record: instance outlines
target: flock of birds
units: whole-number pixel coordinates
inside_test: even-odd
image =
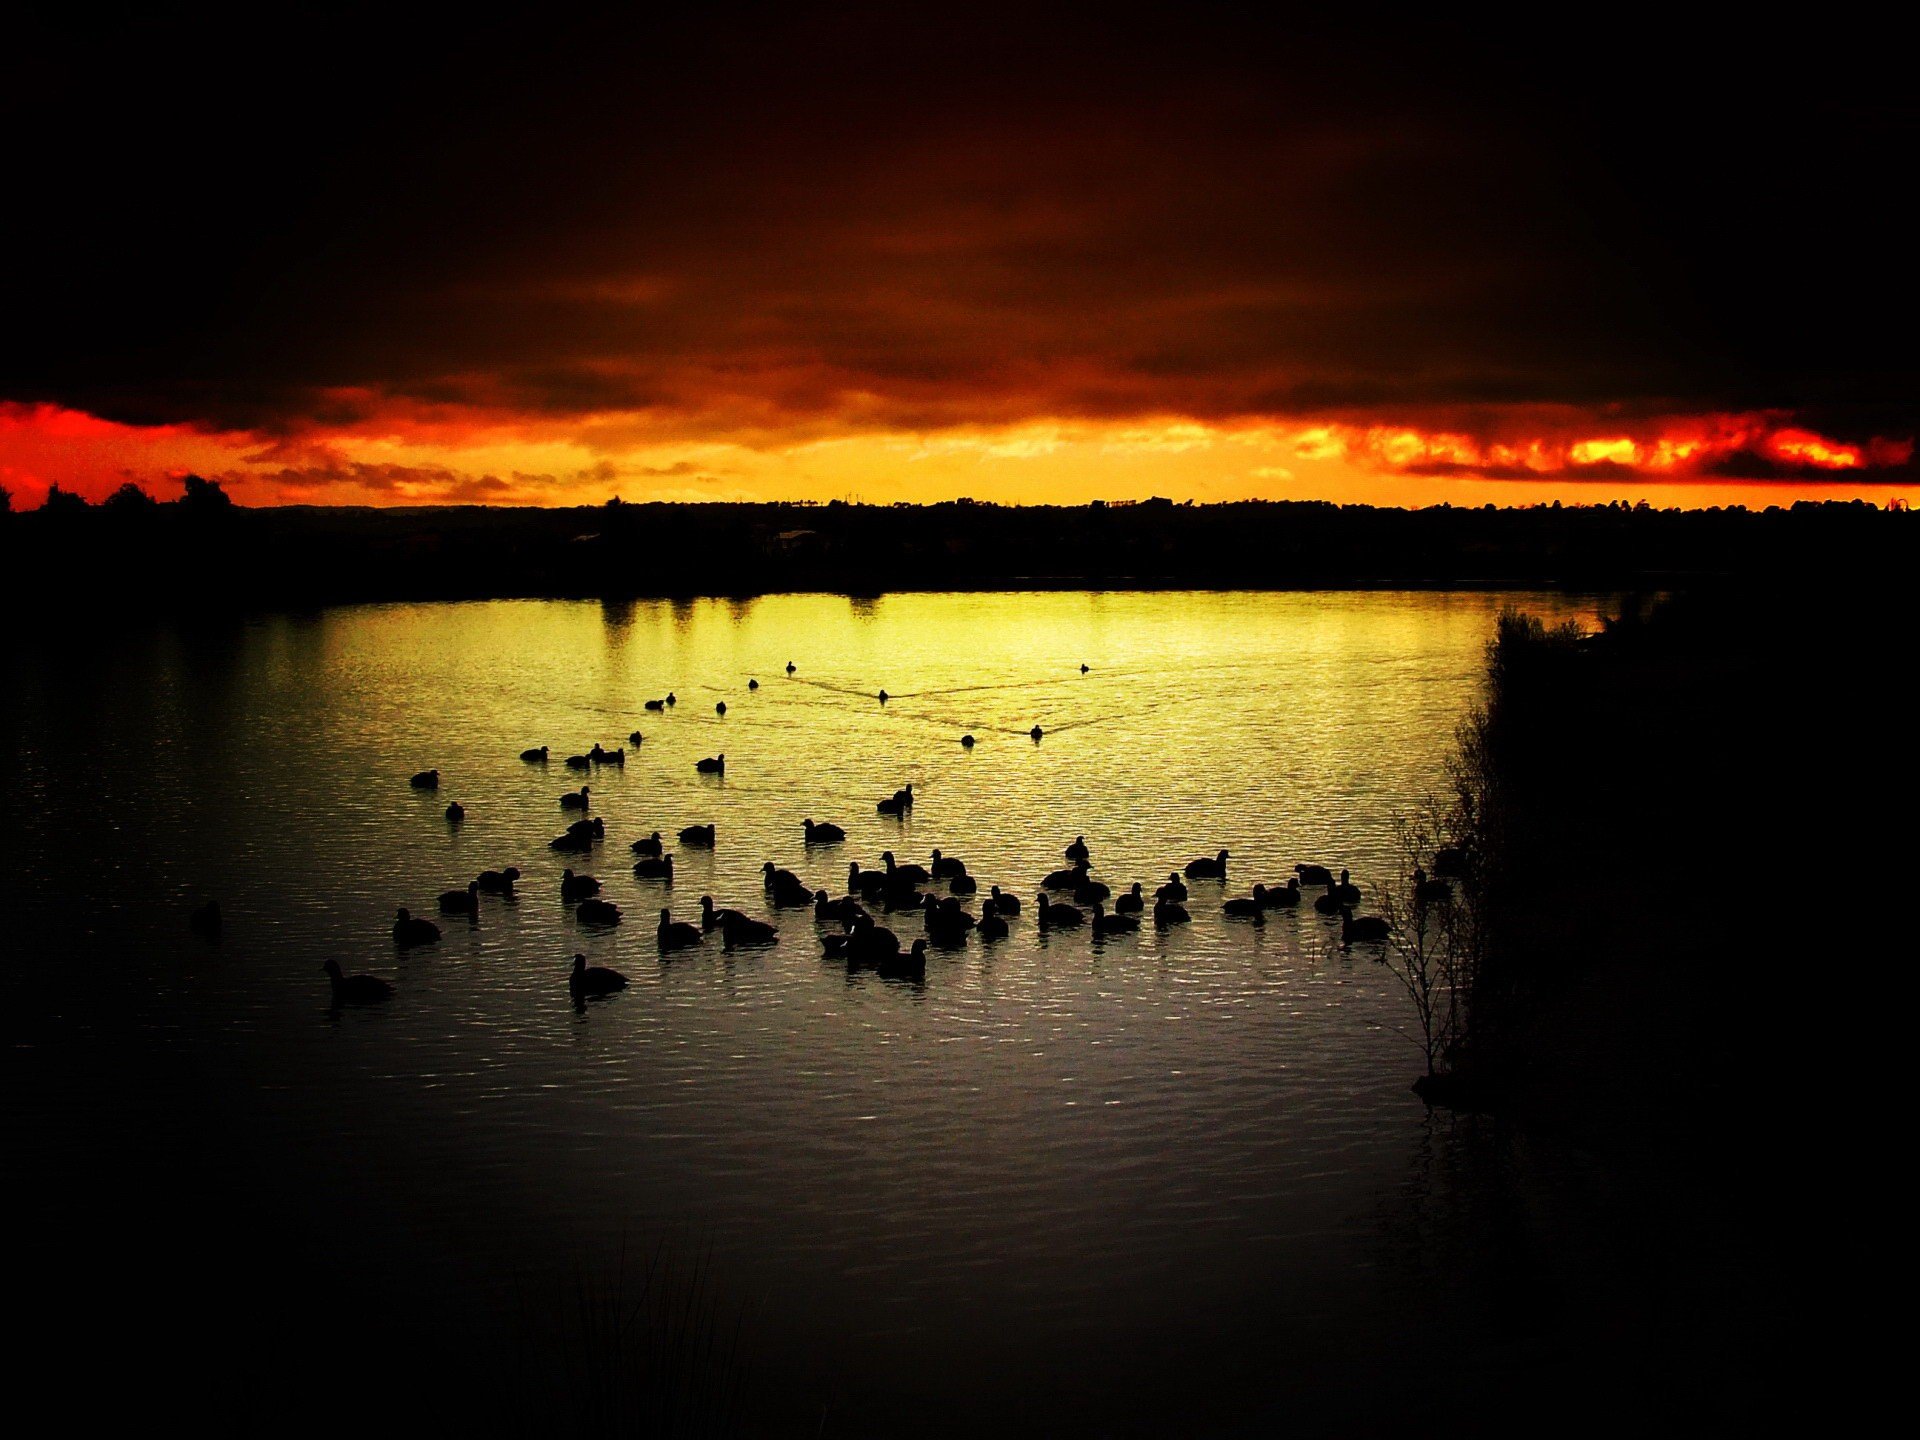
[[[987,944],[1003,939],[1024,910],[1020,896],[990,884],[976,916],[965,907],[981,889],[964,861],[935,848],[924,866],[883,851],[875,868],[849,859],[844,894],[815,888],[769,859],[762,866],[765,908],[773,912],[810,910],[824,958],[889,978],[922,979],[929,947],[962,947],[970,935]],[[1062,850],[1065,864],[1038,879],[1032,916],[1040,932],[1085,928],[1097,940],[1137,931],[1144,922],[1163,930],[1191,921],[1189,881],[1225,883],[1230,856],[1226,849],[1190,860],[1148,895],[1139,881],[1117,894],[1093,874],[1091,851],[1083,834]],[[1390,933],[1384,917],[1354,914],[1363,897],[1347,870],[1299,863],[1284,884],[1254,884],[1249,894],[1221,900],[1222,914],[1262,926],[1270,910],[1293,910],[1309,902],[1319,914],[1338,919],[1342,944],[1384,942]],[[778,944],[780,927],[702,895],[698,925],[674,919],[670,905],[660,907],[654,937],[662,959],[701,947],[716,933],[725,950]],[[565,868],[558,895],[584,929],[606,930],[624,923],[620,906],[603,897],[599,878]],[[606,822],[593,815],[590,784],[560,795],[561,810],[581,813],[549,846],[563,855],[591,856],[606,840]],[[439,915],[477,920],[483,896],[513,897],[522,871],[511,866],[482,872],[465,886],[438,895]],[[373,974],[347,974],[331,959],[325,966],[335,1004],[379,1003],[394,994],[392,982]],[[625,975],[575,954],[567,983],[577,1002],[618,992],[628,984]],[[673,884],[676,859],[657,830],[630,843],[635,878]],[[403,950],[438,942],[442,931],[436,922],[400,908],[392,927],[393,942]],[[595,745],[563,762],[577,773],[625,765],[626,750]],[[1446,871],[1458,857],[1442,853],[1433,879],[1415,872],[1416,902],[1425,903],[1450,896]],[[800,821],[804,845],[812,849],[846,842],[844,827],[808,817]],[[712,850],[717,842],[716,825],[685,825],[675,836],[682,849]],[[875,805],[881,815],[905,818],[916,803],[910,782]],[[440,774],[431,768],[410,777],[414,790],[438,791]],[[217,904],[194,913],[195,929],[218,929]],[[545,744],[520,752],[523,761],[544,766],[552,753]],[[902,941],[899,917],[918,917],[924,934]],[[700,774],[725,774],[721,753],[695,763]],[[672,694],[644,703],[648,711],[664,711],[678,703]],[[466,810],[456,801],[444,810],[449,824],[463,823]],[[644,739],[636,729],[627,742],[637,749]]]

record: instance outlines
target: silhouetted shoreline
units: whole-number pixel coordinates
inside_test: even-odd
[[[310,507],[240,509],[202,491],[198,503],[82,505],[75,499],[26,513],[0,513],[0,576],[16,598],[59,596],[70,603],[137,597],[144,605],[261,605],[428,599],[733,596],[799,591],[875,594],[887,591],[1092,588],[1490,588],[1655,589],[1731,579],[1807,581],[1905,565],[1917,533],[1907,513],[1856,502],[1800,503],[1784,509],[1681,511],[1628,506],[1388,509],[1302,501],[1196,505],[1158,501],[1078,507],[1007,507],[960,501],[926,506],[758,504],[621,504],[563,509],[464,507],[391,509]]]

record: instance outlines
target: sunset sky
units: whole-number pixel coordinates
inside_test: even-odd
[[[1581,11],[1587,30],[1470,29],[1460,10],[1422,26],[1232,21],[1191,9],[716,6],[605,20],[553,5],[512,20],[402,23],[375,6],[31,22],[0,49],[0,119],[9,137],[7,225],[0,227],[0,485],[30,506],[55,482],[97,499],[130,479],[169,499],[188,470],[220,478],[243,503],[582,503],[607,499],[1310,498],[1401,504],[1631,500],[1694,505],[1905,495],[1915,487],[1920,398],[1910,205],[1920,120],[1907,47],[1869,25],[1693,30],[1665,11]]]

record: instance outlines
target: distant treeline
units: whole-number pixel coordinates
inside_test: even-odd
[[[1776,509],[1685,511],[1632,506],[1392,509],[1313,502],[1170,503],[1006,507],[963,501],[922,506],[845,504],[622,504],[573,508],[237,508],[213,482],[191,479],[184,499],[162,504],[130,489],[97,506],[61,492],[34,511],[0,513],[0,583],[24,594],[246,604],[506,596],[626,596],[1071,586],[1133,587],[1548,586],[1653,589],[1707,577],[1804,578],[1908,565],[1919,530],[1909,514],[1852,501]]]

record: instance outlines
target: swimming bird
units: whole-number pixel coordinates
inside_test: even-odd
[[[1188,878],[1212,878],[1225,879],[1229,854],[1226,849],[1221,849],[1214,858],[1202,857],[1189,862],[1184,869]]]
[[[736,910],[716,908],[711,895],[704,895],[700,897],[701,915],[701,930],[708,931],[718,928],[732,919],[746,919],[743,913]]]
[[[714,847],[716,836],[715,824],[709,823],[704,825],[690,825],[678,830],[678,840],[685,845],[708,848]]]
[[[576,953],[568,983],[570,991],[578,998],[605,996],[625,988],[628,982],[625,976],[611,968],[588,965],[583,954]]]
[[[1136,931],[1140,923],[1134,915],[1117,913],[1109,914],[1105,911],[1103,903],[1096,901],[1093,905],[1091,928],[1095,938]]]
[[[756,691],[759,687],[757,679],[749,678],[748,687],[750,691]]]
[[[969,749],[974,748],[976,742],[973,736],[969,733],[962,736],[960,742],[963,747]]]
[[[1342,927],[1341,936],[1343,944],[1384,942],[1390,937],[1390,927],[1384,918],[1372,915],[1355,918],[1350,907],[1342,910]]]
[[[333,1003],[337,1005],[377,1003],[389,999],[394,993],[394,986],[387,980],[369,974],[344,975],[337,961],[329,958],[321,968],[329,979]]]
[[[638,878],[647,879],[662,879],[672,883],[674,864],[673,857],[670,855],[661,857],[643,857],[635,862],[632,873]]]
[[[1266,907],[1266,886],[1256,883],[1250,897],[1235,897],[1227,899],[1223,904],[1223,911],[1226,915],[1246,918],[1262,918]]]
[[[521,873],[516,867],[509,866],[501,870],[490,870],[481,872],[474,882],[482,893],[506,896],[512,894],[514,882],[519,878]]]
[[[1084,917],[1082,911],[1070,905],[1051,902],[1043,892],[1037,898],[1037,915],[1039,927],[1042,931],[1057,927],[1073,927],[1083,923]]]
[[[1083,873],[1073,889],[1073,898],[1076,904],[1086,905],[1105,900],[1111,896],[1111,888],[1102,882],[1093,879]]]
[[[570,830],[549,842],[550,848],[557,852],[571,854],[583,854],[591,852],[593,841],[591,832],[577,832]]]
[[[590,787],[582,786],[579,791],[563,793],[559,801],[561,808],[583,810],[589,808],[590,802]]]
[[[998,909],[993,900],[990,899],[983,904],[981,917],[976,927],[976,933],[983,942],[1006,938],[1010,930],[1005,919],[998,913]]]
[[[947,882],[950,893],[957,896],[971,895],[977,892],[978,888],[977,882],[970,874],[963,872],[949,878]]]
[[[564,869],[561,884],[561,895],[563,900],[571,902],[585,899],[597,895],[601,888],[600,882],[594,876],[581,874],[577,875],[571,868]]]
[[[882,852],[881,859],[885,868],[888,881],[894,884],[918,885],[927,883],[932,877],[926,868],[914,863],[901,864],[897,862],[893,852],[889,851]]]
[[[958,901],[950,897],[943,901],[929,894],[923,904],[923,920],[929,935],[945,941],[962,940],[977,923],[972,916],[962,909]]]
[[[772,924],[742,915],[737,912],[725,912],[731,917],[722,923],[723,945],[728,949],[743,945],[771,945],[777,943],[778,931]]]
[[[677,704],[677,696],[671,690],[665,698],[665,702],[667,706],[671,707]]]
[[[844,842],[846,835],[844,829],[836,824],[828,822],[817,823],[810,818],[803,820],[806,844],[830,844]]]
[[[657,944],[662,951],[698,946],[701,942],[701,932],[690,924],[672,921],[669,908],[661,908],[657,930]]]
[[[1115,900],[1115,913],[1126,913],[1139,914],[1143,912],[1145,907],[1142,885],[1138,882],[1133,882],[1129,891],[1122,894]]]
[[[887,878],[884,872],[876,871],[862,871],[857,861],[849,863],[848,888],[850,893],[858,894],[868,899],[877,898],[887,887]]]
[[[723,717],[727,712],[727,707],[724,701],[716,702],[715,710],[717,715]]]
[[[990,902],[998,913],[1008,916],[1017,915],[1021,912],[1021,902],[1019,897],[1009,894],[1003,894],[999,886],[995,885],[990,887]]]
[[[651,712],[663,712],[665,708],[665,701],[659,699],[644,701],[644,710]]]
[[[1044,732],[1040,725],[1035,724],[1029,732],[1030,738],[1037,744],[1043,737]]]
[[[885,704],[890,698],[888,693],[884,688],[878,692],[878,700],[881,704]]]
[[[583,925],[610,927],[621,923],[621,912],[616,904],[602,899],[590,898],[579,902],[576,911],[576,920]]]
[[[1349,871],[1344,869],[1340,871],[1338,881],[1331,886],[1331,892],[1347,905],[1357,905],[1362,898],[1360,889],[1351,883]]]
[[[790,660],[785,667],[786,673],[790,675],[796,672],[797,666]]]
[[[1165,899],[1158,899],[1155,904],[1153,912],[1153,920],[1156,928],[1164,929],[1177,924],[1187,923],[1191,917],[1187,909],[1181,904]]]
[[[586,754],[575,754],[567,757],[564,763],[567,768],[578,771],[586,771],[590,769],[592,762]]]
[[[1084,674],[1089,673],[1090,668],[1087,664],[1083,663],[1080,666],[1080,673]]]
[[[1042,881],[1043,887],[1048,889],[1069,890],[1076,888],[1088,876],[1088,867],[1083,861],[1048,873]]]
[[[603,839],[605,834],[605,823],[602,817],[592,817],[577,820],[569,824],[566,833],[571,836],[576,836],[592,841]]]
[[[898,955],[900,948],[898,938],[893,931],[867,919],[856,924],[845,947],[845,956],[851,965],[874,965]]]
[[[1326,891],[1315,899],[1314,907],[1317,912],[1324,915],[1337,915],[1350,904],[1338,897],[1333,883],[1330,878]]]
[[[774,906],[782,908],[798,908],[813,904],[813,893],[793,872],[775,867],[770,860],[763,864],[763,882]]]
[[[636,840],[630,847],[632,853],[637,855],[657,857],[663,854],[663,846],[660,831],[654,830],[649,836]]]
[[[931,851],[929,871],[930,878],[941,879],[966,874],[966,865],[956,857],[945,857],[938,847]]]
[[[1288,880],[1284,887],[1264,887],[1262,898],[1267,908],[1289,908],[1298,906],[1301,898],[1300,882],[1297,876]]]
[[[438,910],[444,914],[465,914],[471,916],[477,915],[479,887],[477,882],[470,882],[466,889],[443,891],[438,898]]]
[[[635,747],[639,747],[644,742],[644,736],[638,729],[629,734],[628,739],[628,743]]]
[[[404,948],[435,942],[441,938],[441,931],[436,924],[423,918],[413,917],[407,908],[399,908],[392,930],[393,938],[396,944]]]
[[[1443,878],[1429,878],[1423,868],[1416,867],[1412,876],[1415,903],[1423,904],[1449,901],[1454,897],[1451,882]]]
[[[1084,835],[1078,835],[1074,841],[1066,847],[1063,853],[1066,860],[1070,863],[1077,864],[1090,861],[1090,850],[1086,844]]]
[[[450,824],[460,824],[465,819],[465,808],[457,801],[449,804],[446,808],[445,817]]]
[[[1333,880],[1332,872],[1324,866],[1313,864],[1296,864],[1294,868],[1301,884],[1311,886],[1323,886],[1331,884]]]
[[[522,751],[520,757],[523,761],[535,763],[547,761],[549,753],[549,747],[544,745],[531,748]]]
[[[625,755],[624,749],[605,750],[596,744],[590,758],[594,764],[618,767],[624,767]]]
[[[437,789],[439,784],[439,773],[437,769],[420,771],[410,778],[411,788],[431,790]]]
[[[1170,872],[1168,882],[1156,889],[1156,899],[1176,903],[1182,903],[1188,899],[1188,891],[1178,872]]]
[[[914,940],[911,949],[902,954],[897,951],[890,955],[882,955],[876,962],[876,969],[882,978],[907,979],[924,979],[926,967],[926,940]]]
[[[722,753],[716,756],[703,758],[697,761],[695,766],[697,773],[708,774],[723,774],[725,769],[725,757]]]

